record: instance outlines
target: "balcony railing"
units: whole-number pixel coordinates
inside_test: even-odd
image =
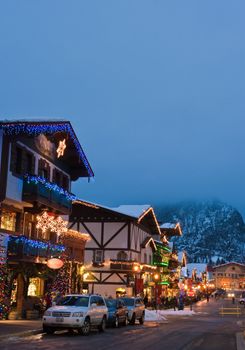
[[[48,259],[52,257],[59,257],[65,250],[65,246],[41,241],[28,239],[27,237],[23,236],[10,236],[8,244],[8,258],[13,259],[17,258],[20,259],[25,260],[25,258],[28,260],[32,260],[32,258],[40,257],[41,258],[46,258]]]
[[[36,176],[31,176],[29,175],[24,177],[23,186],[23,192],[22,196],[23,200],[31,203],[36,202],[40,202],[43,204],[59,210],[65,214],[69,213],[71,209],[72,202],[76,197],[72,194],[66,190],[53,183],[46,181],[44,178]]]

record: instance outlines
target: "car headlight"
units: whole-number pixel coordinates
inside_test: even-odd
[[[45,311],[44,314],[44,316],[52,316],[52,312],[50,311]]]
[[[74,312],[72,315],[72,317],[83,317],[83,312]]]

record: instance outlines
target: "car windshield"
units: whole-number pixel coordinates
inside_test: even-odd
[[[66,296],[60,300],[56,305],[73,306],[83,307],[87,307],[88,306],[89,298],[85,296]]]
[[[128,306],[134,306],[134,299],[128,298],[124,298],[123,300],[125,305]]]
[[[107,307],[116,307],[116,300],[112,299],[107,299],[105,300],[106,302]]]

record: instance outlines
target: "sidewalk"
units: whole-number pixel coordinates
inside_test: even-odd
[[[38,334],[42,332],[42,321],[40,320],[0,320],[0,341],[11,336],[26,336],[34,334]]]

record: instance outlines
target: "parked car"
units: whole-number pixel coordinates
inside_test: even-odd
[[[134,325],[136,320],[139,320],[139,323],[142,324],[144,323],[145,315],[145,307],[144,303],[142,299],[137,297],[135,298],[128,298],[124,297],[122,299],[124,303],[127,307],[128,311],[128,319],[129,323],[133,325],[133,323]]]
[[[240,295],[239,303],[241,304],[245,304],[245,292],[241,292],[243,293]]]
[[[67,330],[75,329],[81,334],[88,335],[92,326],[98,327],[99,331],[105,331],[106,323],[108,315],[108,310],[105,301],[103,297],[98,295],[88,295],[73,294],[67,295],[59,301],[56,305],[49,308],[45,311],[43,318],[43,330],[45,333],[52,334],[57,330],[69,329]]]
[[[123,301],[124,300],[118,299],[114,299],[110,298],[112,299],[105,299],[108,310],[108,312],[107,325],[111,325],[115,327],[120,327],[118,326],[122,325],[126,326],[128,322],[128,310]]]

